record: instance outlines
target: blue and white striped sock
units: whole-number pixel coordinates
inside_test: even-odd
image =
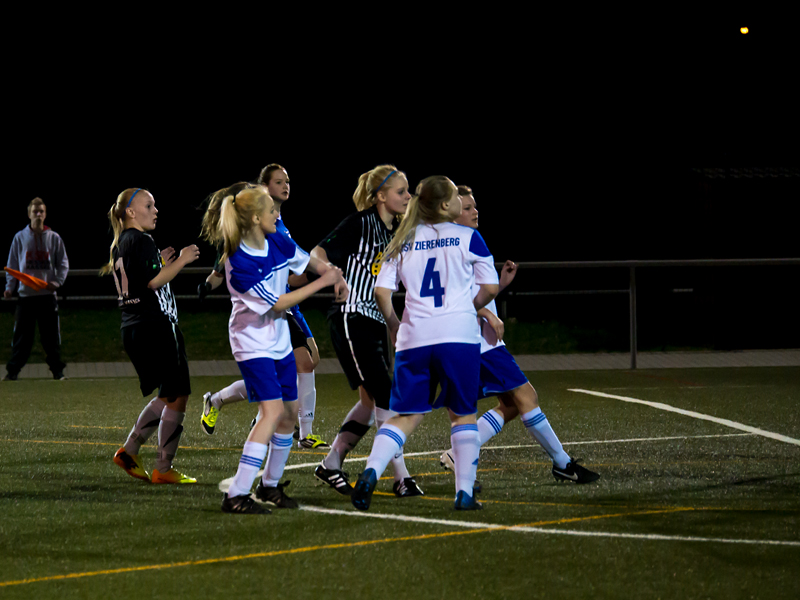
[[[528,432],[544,449],[552,459],[554,464],[560,468],[564,468],[570,460],[569,456],[564,450],[558,438],[540,407],[538,407],[533,410],[521,416],[522,421]]]
[[[491,409],[482,415],[477,422],[479,437],[479,444],[482,446],[490,439],[501,431],[505,423],[503,415],[494,409]]]
[[[461,491],[465,491],[469,496],[473,496],[473,486],[475,482],[480,449],[478,428],[477,424],[454,425],[451,429],[451,443],[456,479],[456,495]]]
[[[365,468],[370,468],[374,469],[377,477],[380,478],[392,458],[402,451],[402,447],[406,440],[406,436],[398,427],[388,424],[383,424],[376,434],[372,449]]]
[[[276,432],[272,437],[270,441],[269,450],[265,467],[262,477],[262,482],[265,487],[276,487],[283,475],[284,469],[292,448],[293,442],[293,433],[281,434]]]
[[[229,497],[249,494],[253,483],[256,478],[267,453],[267,445],[254,442],[246,442],[243,449],[236,475],[235,475],[228,492]]]

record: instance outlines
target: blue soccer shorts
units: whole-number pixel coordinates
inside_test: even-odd
[[[521,370],[512,356],[504,346],[499,346],[482,354],[480,363],[480,399],[498,395],[515,389],[528,383],[528,379]]]
[[[298,399],[296,362],[293,353],[290,352],[286,357],[278,360],[267,358],[257,358],[237,363],[246,385],[249,402],[257,402],[280,399],[287,403]]]
[[[430,412],[435,408],[447,407],[458,416],[476,414],[479,389],[480,357],[480,344],[454,343],[443,343],[400,351],[396,354],[390,408],[400,414],[424,414]],[[442,393],[435,398],[437,383],[442,385]]]

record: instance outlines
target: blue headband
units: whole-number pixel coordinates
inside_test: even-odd
[[[130,198],[126,207],[126,208],[129,207],[133,199],[138,192],[141,191],[141,188],[137,188]]]
[[[393,171],[388,175],[386,177],[376,189],[374,190],[373,195],[376,195],[377,193],[390,177],[398,171]]]

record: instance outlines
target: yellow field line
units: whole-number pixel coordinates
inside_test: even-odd
[[[77,573],[11,581],[0,582],[0,587],[5,587],[49,581],[65,580],[96,576],[146,571],[229,562],[258,558],[264,558],[297,554],[321,550],[327,550],[353,548],[384,543],[421,540],[488,532],[510,530],[520,527],[532,527],[606,518],[670,512],[678,512],[678,510],[650,511],[635,513],[622,513],[611,515],[603,515],[534,522],[534,523],[484,528],[414,536],[408,536],[317,546],[311,546],[300,548],[257,553],[184,562],[121,568],[107,570]]]

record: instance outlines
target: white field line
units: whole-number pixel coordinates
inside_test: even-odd
[[[595,391],[579,389],[569,389],[568,391],[596,396],[606,398],[620,400],[626,402],[645,405],[654,408],[720,424],[728,427],[764,437],[787,443],[800,446],[800,440],[776,433],[757,428],[726,419],[722,419],[701,413],[681,409],[667,404],[656,402],[652,402],[630,397],[614,395]]]
[[[751,435],[746,433],[740,434],[720,434],[685,436],[676,436],[645,438],[636,438],[612,440],[598,440],[575,442],[569,442],[563,443],[564,446],[571,445],[603,444],[612,443],[624,443],[654,441],[669,440],[703,438],[731,437]],[[486,446],[481,450],[498,450],[532,448],[537,448],[540,446],[533,444],[522,444],[520,445],[494,446]],[[309,462],[290,465],[285,466],[285,471],[296,470],[315,467],[321,463],[317,462]],[[442,450],[420,452],[404,454],[405,457],[411,457],[442,454]],[[234,477],[230,477],[223,480],[218,484],[219,490],[226,494]],[[365,462],[369,457],[358,457],[345,459],[345,463]],[[256,479],[262,476],[264,470],[260,470],[257,474]]]
[[[736,539],[687,536],[674,536],[650,534],[633,534],[592,531],[587,531],[548,529],[526,526],[512,527],[488,523],[425,518],[394,514],[382,514],[357,511],[353,510],[349,511],[321,508],[302,504],[299,509],[307,511],[326,514],[356,517],[371,518],[476,529],[499,529],[527,533],[538,533],[554,535],[571,535],[576,536],[632,539],[654,541],[703,542],[737,544],[750,544],[800,547],[800,541]]]

